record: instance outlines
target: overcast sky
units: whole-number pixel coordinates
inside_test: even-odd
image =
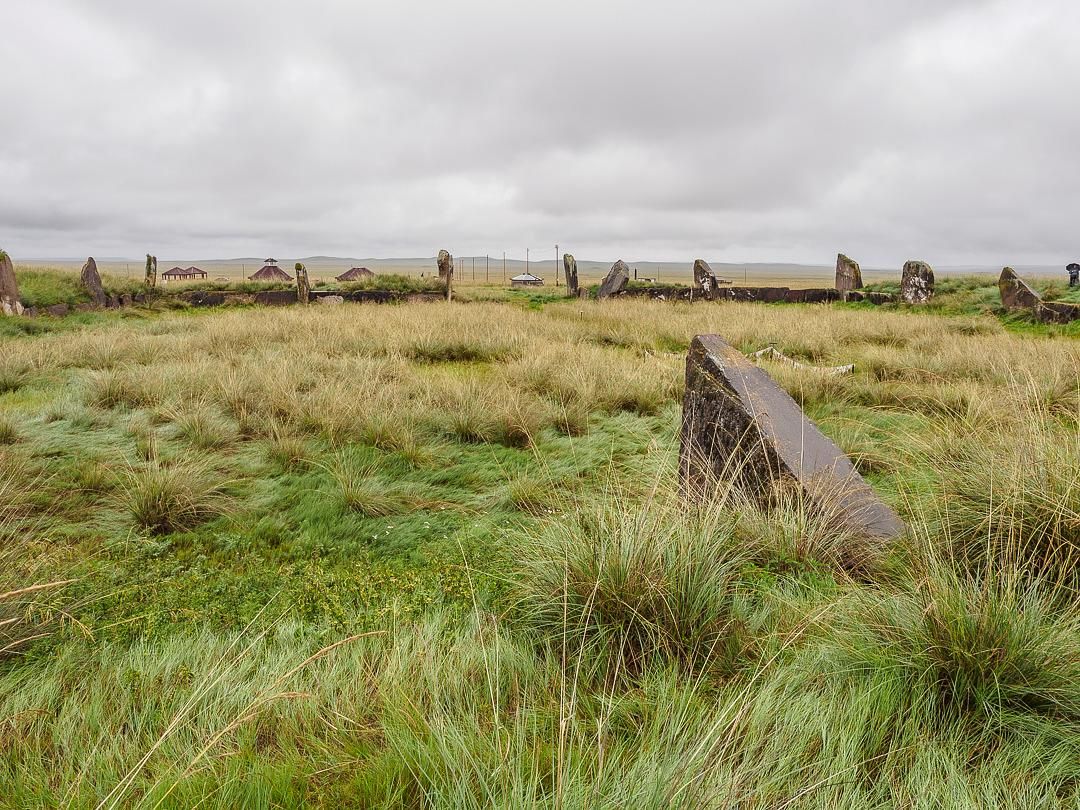
[[[1080,258],[1080,4],[1074,0],[878,0],[563,2],[183,0],[3,0],[0,4],[0,242],[15,258],[156,255],[197,259],[254,255],[430,256],[443,246],[458,254],[551,255],[555,242],[583,258],[830,262],[840,249],[868,265],[898,265],[910,257],[943,264],[1063,263]]]

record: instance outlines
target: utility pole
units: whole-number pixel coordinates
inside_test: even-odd
[[[555,246],[555,286],[558,287],[559,285],[559,246],[557,243]]]

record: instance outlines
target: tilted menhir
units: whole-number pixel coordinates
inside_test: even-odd
[[[680,448],[680,468],[684,492],[692,496],[705,496],[717,481],[734,480],[746,493],[767,505],[773,500],[778,482],[795,486],[850,533],[881,540],[896,538],[906,530],[902,521],[872,490],[856,471],[849,459],[807,418],[797,404],[763,371],[717,335],[699,335],[693,339],[687,361]]]

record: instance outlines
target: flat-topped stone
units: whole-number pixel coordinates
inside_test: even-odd
[[[900,296],[902,301],[909,304],[919,304],[928,302],[933,297],[935,282],[934,272],[926,262],[912,260],[905,263],[902,272]]]
[[[734,480],[749,494],[763,503],[772,502],[778,482],[795,485],[851,533],[882,540],[898,537],[906,531],[904,523],[870,488],[844,453],[807,418],[797,404],[763,371],[717,335],[699,335],[693,339],[688,356],[681,432],[680,467],[684,490],[692,496],[704,496],[717,481]]]
[[[859,264],[841,252],[837,257],[835,269],[835,288],[842,293],[855,289],[862,288],[863,283]]]

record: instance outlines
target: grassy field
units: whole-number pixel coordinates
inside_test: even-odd
[[[135,309],[5,326],[0,364],[0,807],[409,807],[1074,808],[1080,805],[1080,352],[1076,327],[1048,327],[997,313],[996,286],[965,279],[948,282],[929,308],[558,301],[545,294],[516,294],[501,302],[200,311]],[[766,365],[910,526],[907,538],[884,550],[841,535],[790,493],[765,512],[729,488],[698,509],[680,500],[675,467],[684,353],[695,333],[719,333],[744,352],[774,344],[808,364],[857,366],[847,378]]]

